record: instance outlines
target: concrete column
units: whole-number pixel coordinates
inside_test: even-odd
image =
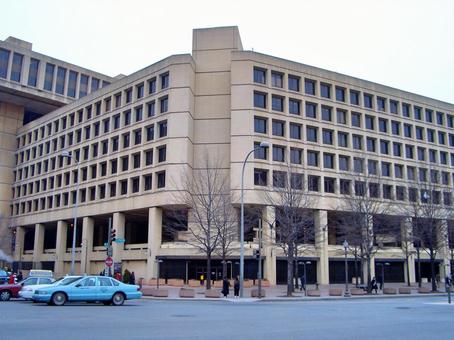
[[[162,209],[158,207],[149,208],[148,231],[148,247],[147,258],[146,277],[146,281],[154,277],[157,277],[157,267],[156,258],[159,252],[161,246],[162,240]]]
[[[408,282],[408,280],[411,284],[416,282],[415,273],[415,254],[413,242],[412,219],[410,218],[405,218],[401,220],[401,245],[404,257],[405,259],[406,254],[409,255],[408,260],[404,262],[404,273],[405,281]],[[407,276],[407,265],[408,267],[409,279]]]
[[[41,267],[41,263],[40,261],[44,251],[44,234],[45,228],[43,224],[36,224],[35,227],[34,241],[33,260],[33,268],[36,269],[40,269]]]
[[[451,274],[450,265],[450,255],[448,235],[448,221],[444,219],[439,222],[440,223],[437,228],[437,236],[439,253],[439,257],[442,261],[440,264],[439,272],[440,274],[440,281],[445,283],[445,277]]]
[[[113,214],[112,229],[117,231],[116,232],[116,238],[124,238],[125,234],[125,215],[122,213],[118,212]],[[112,245],[113,251],[113,256],[114,262],[121,262],[123,257],[124,245],[124,243],[118,243],[114,242]]]
[[[328,212],[324,210],[314,210],[314,214],[315,242],[315,246],[317,254],[319,258],[317,262],[317,283],[326,285],[329,284],[329,266],[328,243]]]
[[[93,218],[89,217],[83,217],[82,235],[81,258],[81,273],[90,274],[90,259],[92,255],[93,247],[93,238],[94,222]]]
[[[262,217],[263,251],[263,255],[265,256],[263,277],[269,281],[271,285],[276,285],[276,252],[274,248],[275,240],[275,228],[271,226],[275,226],[275,207],[271,206],[266,206],[262,211]]]
[[[23,253],[24,246],[25,228],[23,227],[16,227],[15,244],[15,249],[14,260],[17,262],[21,262],[21,258]]]
[[[65,274],[64,269],[64,261],[66,252],[67,232],[68,224],[64,221],[57,221],[57,225],[56,248],[54,273],[55,277],[63,276]]]

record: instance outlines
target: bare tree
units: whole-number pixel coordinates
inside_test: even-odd
[[[223,169],[218,161],[214,157],[210,158],[206,152],[203,159],[203,167],[199,169],[194,169],[189,173],[182,174],[182,190],[175,194],[179,206],[184,206],[187,210],[187,214],[182,215],[180,210],[173,210],[175,220],[180,221],[179,224],[188,226],[188,233],[187,242],[206,256],[206,288],[211,289],[211,263],[213,255],[217,252],[223,257],[224,262],[229,253],[234,238],[233,231],[237,232],[235,225],[233,209],[231,205],[231,199],[230,188],[227,174],[229,169]],[[177,227],[172,232],[180,231],[182,229]]]
[[[294,289],[294,284],[293,280],[295,271],[295,263],[299,255],[312,244],[313,245],[315,238],[315,233],[313,221],[313,211],[309,209],[314,207],[314,200],[304,188],[303,174],[297,172],[297,169],[288,164],[283,171],[274,171],[272,179],[273,190],[265,192],[265,200],[267,204],[276,208],[275,221],[266,221],[266,223],[275,226],[276,234],[276,245],[282,249],[286,257],[287,263],[287,296],[292,296]]]
[[[437,255],[440,251],[440,248],[447,234],[447,226],[444,222],[453,216],[452,207],[442,204],[447,202],[442,202],[442,188],[438,183],[437,172],[433,172],[429,169],[430,176],[429,181],[421,180],[409,188],[409,203],[404,209],[405,216],[412,218],[412,237],[413,241],[418,243],[418,246],[428,254],[430,260],[431,274],[431,286],[433,292],[437,291],[436,278],[436,272],[435,268]],[[446,194],[451,195],[451,193]]]
[[[355,255],[359,247],[359,254],[366,264],[367,270],[367,280],[368,292],[371,293],[371,262],[374,256],[380,248],[382,248],[383,242],[380,242],[380,236],[389,234],[385,223],[374,223],[374,218],[383,218],[391,213],[391,201],[381,197],[391,198],[388,186],[381,176],[377,175],[379,169],[375,164],[373,170],[368,162],[368,172],[376,174],[367,176],[363,175],[364,159],[360,159],[361,165],[356,167],[357,174],[352,177],[352,181],[354,193],[342,200],[337,210],[346,211],[351,212],[345,215],[344,220],[338,224],[348,242],[352,244],[355,249]]]

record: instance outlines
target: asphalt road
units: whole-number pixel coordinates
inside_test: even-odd
[[[123,307],[104,306],[97,304],[69,304],[62,307],[54,307],[22,301],[0,302],[0,339],[7,339],[205,339],[381,339],[454,339],[454,305],[448,305],[443,297],[378,299],[357,300],[285,302],[254,302],[244,303],[221,301],[163,301],[141,300],[127,301]]]

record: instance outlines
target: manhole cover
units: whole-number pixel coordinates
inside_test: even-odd
[[[396,307],[396,309],[401,309],[406,310],[411,308],[409,307]]]
[[[186,317],[192,317],[195,315],[181,314],[177,314],[175,315],[170,315],[173,317],[177,317],[181,318]]]

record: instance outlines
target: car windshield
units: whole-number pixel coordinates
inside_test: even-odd
[[[58,284],[60,285],[68,285],[75,282],[76,281],[80,280],[83,277],[68,277],[70,278],[66,278],[60,283]]]

